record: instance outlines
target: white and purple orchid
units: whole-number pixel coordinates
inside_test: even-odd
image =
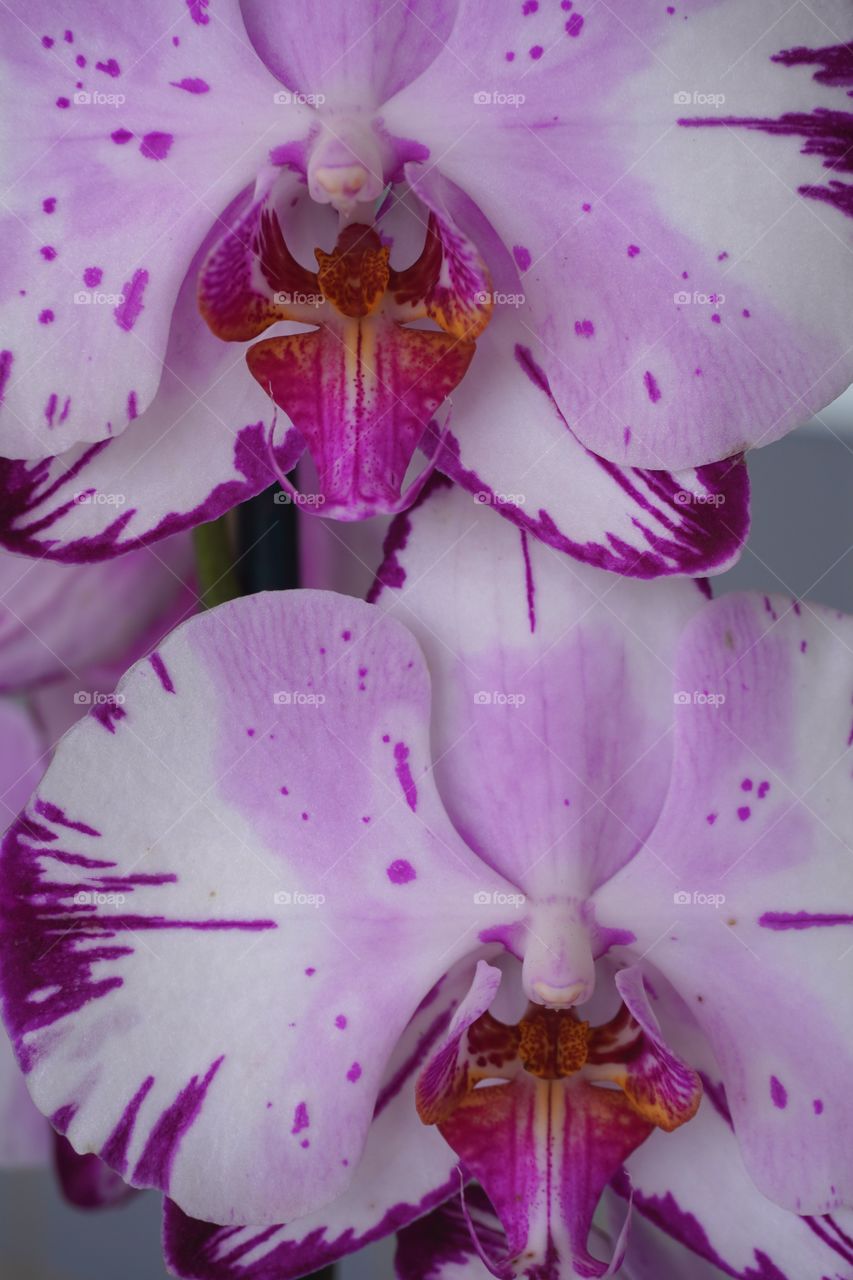
[[[157,644],[158,640],[193,611],[195,598],[190,586],[191,548],[185,536],[159,545],[156,551],[138,550],[119,564],[72,566],[27,560],[0,552],[0,824],[5,829],[18,815],[44,772],[56,742],[89,709],[106,724],[121,711],[112,691],[123,670]],[[41,1166],[53,1160],[65,1197],[78,1207],[100,1207],[125,1200],[131,1190],[95,1156],[79,1156],[61,1135],[53,1133],[30,1100],[7,1037],[0,1030],[0,1168]]]
[[[634,583],[573,564],[450,487],[439,486],[391,531],[374,606],[322,591],[253,596],[187,622],[121,683],[123,718],[111,724],[89,717],[73,730],[3,846],[0,930],[3,1015],[37,1105],[81,1152],[95,1152],[133,1185],[167,1193],[166,1251],[174,1274],[199,1280],[288,1280],[396,1229],[402,1280],[484,1275],[536,1278],[661,1275],[661,1232],[675,1238],[672,1275],[725,1274],[747,1280],[817,1280],[850,1275],[850,982],[853,881],[849,852],[853,621],[820,606],[745,594],[710,602],[695,582]],[[634,1250],[626,1203],[648,1221]]]
[[[744,449],[774,440],[838,394],[851,379],[851,13],[848,1],[591,0],[322,0],[151,0],[144,9],[75,0],[59,13],[45,0],[3,6],[4,234],[0,384],[3,466],[2,543],[13,550],[73,561],[111,555],[217,515],[286,474],[307,451],[316,491],[299,496],[328,514],[351,520],[409,505],[434,465],[533,536],[586,563],[636,577],[717,572],[736,556],[748,526]]]

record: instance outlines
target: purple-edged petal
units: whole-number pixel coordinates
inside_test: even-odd
[[[313,1212],[346,1190],[361,1154],[388,1059],[414,1008],[440,976],[507,915],[496,903],[509,887],[468,852],[446,818],[428,770],[428,679],[418,647],[406,629],[349,598],[309,593],[252,597],[188,622],[121,682],[115,704],[98,709],[65,738],[25,820],[13,827],[3,849],[3,1011],[36,1102],[80,1151],[95,1151],[133,1185],[161,1187],[188,1213],[224,1224],[274,1224]]]
[[[850,141],[853,117],[849,95],[851,22],[848,0],[824,0],[812,7],[775,0],[754,6],[734,0],[692,0],[685,4],[513,4],[494,12],[476,0],[462,0],[447,46],[422,77],[384,107],[385,125],[396,135],[416,136],[429,147],[429,158],[479,205],[513,254],[548,354],[546,367],[558,402],[582,443],[617,462],[670,470],[712,462],[777,438],[840,393],[851,379]]]
[[[423,1126],[416,1113],[414,1082],[426,1056],[447,1029],[454,1009],[471,984],[471,965],[467,962],[432,991],[403,1034],[388,1067],[364,1153],[347,1190],[331,1204],[308,1217],[272,1229],[220,1227],[188,1218],[171,1202],[167,1200],[164,1237],[167,1260],[174,1273],[189,1280],[284,1280],[313,1272],[407,1224],[458,1191],[457,1157],[434,1129]]]
[[[621,466],[591,452],[582,445],[554,401],[541,362],[548,355],[535,340],[529,315],[526,322],[511,304],[497,305],[488,330],[481,336],[471,369],[454,394],[450,434],[436,465],[479,500],[548,545],[590,565],[633,577],[652,578],[660,575],[718,573],[735,561],[748,531],[749,487],[745,463],[738,457],[679,473]]]
[[[94,1154],[79,1155],[63,1135],[54,1132],[54,1165],[63,1194],[67,1201],[79,1209],[90,1210],[108,1208],[121,1205],[137,1193]]]
[[[306,131],[307,107],[275,103],[277,83],[250,48],[236,0],[222,0],[212,15],[205,5],[156,0],[146,6],[144,22],[116,22],[114,7],[99,0],[78,0],[58,13],[49,0],[17,1],[2,13],[4,154],[4,284],[0,328],[0,438],[5,457],[41,457],[117,434],[152,402],[159,382],[174,301],[193,254],[222,209],[252,178],[271,147],[290,141]]]
[[[853,1215],[846,1209],[822,1217],[798,1216],[767,1200],[755,1186],[745,1168],[731,1128],[724,1094],[715,1088],[716,1105],[707,1097],[694,1121],[677,1133],[654,1135],[627,1160],[634,1206],[628,1261],[638,1280],[657,1280],[661,1274],[685,1280],[722,1274],[741,1280],[818,1280],[847,1276],[853,1268]],[[617,1221],[624,1213],[624,1203],[614,1197],[610,1207]],[[622,1194],[627,1194],[628,1184],[623,1178],[617,1184]],[[683,1246],[671,1251],[666,1236]],[[659,1270],[651,1270],[655,1257]],[[719,1270],[702,1267],[704,1262]]]
[[[195,272],[191,268],[176,308],[163,378],[153,403],[118,437],[37,462],[0,460],[0,543],[10,550],[72,562],[110,557],[212,519],[272,484],[278,472],[290,470],[305,447],[294,430],[278,430],[274,467],[269,439],[271,424],[270,401],[246,373],[243,344],[227,344],[212,336],[198,313],[195,298]]]
[[[94,667],[103,676],[107,665],[121,663],[111,679],[102,680],[102,687],[114,684],[128,664],[158,640],[168,628],[182,619],[181,610],[191,611],[194,598],[187,585],[192,565],[192,547],[189,537],[178,537],[165,543],[155,551],[140,550],[118,564],[68,566],[44,560],[38,562],[0,551],[0,596],[4,608],[0,621],[0,687],[12,691],[55,677],[76,676],[80,688],[83,670],[90,680]]]
[[[685,632],[675,670],[673,775],[666,805],[642,852],[595,899],[596,918],[617,930],[631,919],[637,947],[683,997],[714,1049],[748,1171],[762,1191],[788,1209],[819,1215],[851,1200],[848,1129],[851,1124],[852,1028],[848,991],[853,953],[853,883],[850,779],[853,621],[819,606],[757,596],[730,596],[711,605]]]
[[[704,601],[695,584],[686,580],[645,584],[601,574],[556,554],[455,487],[436,488],[423,505],[392,525],[379,578],[381,606],[413,628],[428,657],[435,691],[434,735],[438,785],[456,827],[476,851],[526,892],[549,900],[560,893],[584,897],[631,856],[652,826],[663,802],[670,770],[671,668],[680,631]]]
[[[440,51],[450,31],[457,5],[455,0],[419,0],[418,4],[389,5],[378,0],[325,0],[321,10],[309,2],[291,3],[287,0],[245,0],[241,7],[249,36],[263,62],[290,88],[323,106],[328,96],[330,107],[343,104],[370,109],[376,107],[423,72]]]

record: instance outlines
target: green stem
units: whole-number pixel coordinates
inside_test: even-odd
[[[194,530],[194,542],[199,592],[204,608],[209,609],[240,596],[241,592],[234,566],[234,555],[227,516],[223,516]]]

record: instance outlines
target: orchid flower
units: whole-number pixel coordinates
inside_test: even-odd
[[[407,505],[436,465],[520,527],[575,559],[637,577],[718,571],[735,558],[748,524],[743,449],[776,439],[839,393],[850,381],[850,12],[846,1],[696,0],[588,5],[570,0],[325,0],[322,5],[266,0],[151,0],[142,24],[98,0],[70,0],[60,20],[45,0],[14,0],[2,10],[7,171],[2,356],[3,544],[15,550],[73,561],[108,556],[217,515],[283,477],[306,451],[315,474],[303,507],[350,520]]]
[[[112,692],[120,673],[193,610],[188,577],[192,556],[188,538],[181,537],[162,544],[156,552],[138,551],[118,565],[65,566],[45,561],[38,563],[0,552],[0,726],[0,824],[4,829],[13,822],[42,776],[55,741],[88,709],[108,719],[120,713]],[[78,1156],[64,1138],[54,1133],[31,1103],[7,1037],[0,1031],[0,1167],[41,1166],[53,1160],[66,1198],[79,1207],[100,1207],[126,1200],[130,1188],[94,1156]]]
[[[45,779],[3,845],[0,892],[3,1015],[36,1104],[81,1152],[95,1152],[133,1185],[167,1193],[166,1255],[176,1274],[202,1280],[288,1280],[411,1222],[479,1183],[500,1223],[475,1246],[497,1276],[611,1276],[632,1249],[623,1207],[610,1261],[593,1254],[592,1217],[602,1197],[624,1196],[699,1256],[731,1259],[741,1277],[820,1277],[852,1261],[841,1206],[850,1202],[850,932],[853,904],[849,850],[850,618],[781,598],[739,595],[712,602],[689,580],[640,584],[574,565],[474,503],[457,487],[439,488],[390,532],[377,605],[316,590],[250,597],[188,621],[118,685],[125,717],[109,726],[89,716],[65,738]]]

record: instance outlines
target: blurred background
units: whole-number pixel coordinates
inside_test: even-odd
[[[812,423],[778,443],[749,455],[753,492],[751,537],[738,566],[714,580],[715,594],[745,589],[787,593],[853,612],[853,388]],[[166,1280],[160,1249],[160,1197],[151,1192],[139,1195],[127,1205],[89,1214],[71,1208],[62,1201],[51,1169],[12,1172],[0,1170],[0,1280]],[[344,1261],[336,1269],[336,1280],[390,1280],[392,1244],[386,1241]],[[369,585],[369,575],[363,561],[372,556],[369,530],[354,552],[355,581]],[[316,532],[310,536],[328,540],[335,535]]]

